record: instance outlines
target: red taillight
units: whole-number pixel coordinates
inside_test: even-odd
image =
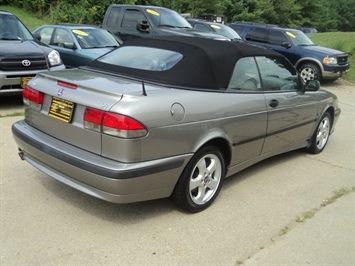
[[[63,86],[69,88],[73,89],[77,89],[77,85],[70,83],[62,81],[57,81],[57,85]]]
[[[104,113],[103,111],[87,107],[85,110],[84,115],[84,127],[91,130],[99,132],[101,132],[101,128],[102,120]]]
[[[101,125],[102,124],[102,120],[104,113],[103,111],[91,108],[86,108],[84,114],[84,121],[87,122]]]
[[[123,115],[112,113],[105,113],[103,121],[103,126],[115,129],[122,130],[140,130],[145,129],[144,126],[137,121],[129,117]]]
[[[146,136],[147,132],[146,128],[142,124],[130,117],[116,113],[106,112],[92,108],[87,107],[84,113],[84,127],[91,130],[123,138],[136,138]]]
[[[43,102],[43,98],[44,94],[43,93],[33,89],[28,86],[25,86],[23,90],[23,96],[24,100],[26,100],[34,103],[37,104],[41,105]]]

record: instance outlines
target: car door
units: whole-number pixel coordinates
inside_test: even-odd
[[[311,134],[314,122],[317,117],[317,110],[318,102],[314,93],[302,91],[302,85],[295,70],[289,62],[284,57],[270,57],[258,56],[256,59],[260,71],[262,86],[265,97],[268,116],[267,123],[267,134],[262,152],[263,154],[286,148],[296,143],[306,140]]]
[[[292,36],[295,37],[291,32],[272,29],[268,32],[267,41],[267,43],[266,47],[270,49],[272,49],[284,55],[291,63],[295,65],[297,61],[301,58],[301,55],[297,53],[296,47],[294,43],[293,41],[292,43]]]
[[[139,31],[137,28],[137,24],[142,22],[143,21],[149,22],[148,18],[145,15],[140,9],[128,8],[130,9],[127,9],[123,10],[123,15],[120,29],[119,34],[118,36],[124,41],[134,37],[147,37],[151,35],[152,35],[151,29],[148,31]],[[151,24],[150,27],[152,26]]]
[[[233,101],[234,107],[234,111],[229,113],[229,115],[235,118],[225,123],[226,130],[231,137],[233,142],[231,163],[231,167],[252,159],[258,157],[261,153],[266,135],[267,125],[267,113],[264,94],[262,90],[259,72],[254,57],[244,57],[237,61],[230,81],[226,91],[228,99],[224,102]]]
[[[72,35],[68,29],[60,28],[56,28],[53,34],[52,42],[51,43],[51,47],[59,52],[62,59],[62,60],[66,66],[76,66],[76,64],[74,54],[74,40]]]
[[[251,43],[257,45],[265,46],[267,42],[267,35],[269,31],[269,29],[267,28],[251,27],[247,33],[245,37],[245,40],[249,43]]]

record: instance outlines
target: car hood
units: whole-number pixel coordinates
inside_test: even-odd
[[[26,40],[27,41],[15,40],[7,40],[5,41],[0,41],[0,57],[14,57],[35,56],[48,55],[51,50],[52,52],[52,49],[46,46],[40,44],[34,41]]]
[[[181,28],[160,28],[160,31],[165,33],[167,35],[175,35],[188,36],[201,37],[210,39],[223,40],[227,40],[229,41],[230,39],[224,36],[212,33],[205,32],[196,30],[195,29]]]
[[[337,50],[325,47],[314,45],[312,46],[301,46],[302,48],[303,49],[317,53],[328,55],[336,55],[345,54],[344,52]]]

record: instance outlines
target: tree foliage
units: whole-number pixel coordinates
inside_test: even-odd
[[[0,0],[0,4],[5,5],[11,5],[24,8],[36,14],[40,17],[49,16],[54,23],[60,22],[95,24],[101,24],[105,11],[110,4],[132,4],[161,6],[173,9],[181,13],[189,13],[193,16],[204,14],[216,14],[225,16],[228,22],[239,21],[248,21],[281,25],[291,27],[308,26],[315,27],[321,31],[355,31],[355,7],[354,0],[243,0],[118,0],[116,1],[110,0],[8,0]]]

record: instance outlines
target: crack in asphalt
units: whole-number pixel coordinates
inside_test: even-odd
[[[268,243],[263,243],[266,245],[262,245],[258,248],[256,248],[254,252],[245,258],[235,261],[235,265],[239,266],[243,266],[245,262],[254,256],[260,251],[270,246],[284,237],[297,226],[306,222],[311,219],[320,211],[330,205],[334,203],[342,197],[355,192],[355,187],[350,188],[341,188],[335,192],[334,190],[334,195],[323,200],[319,207],[314,208],[310,211],[305,212],[291,221],[284,227],[278,231],[278,233],[271,237]],[[302,216],[308,216],[301,219]]]
[[[352,171],[355,171],[355,169],[350,168],[335,164],[332,163],[327,161],[322,160],[315,158],[311,155],[306,155],[306,158],[308,158],[314,161],[320,162],[325,164],[328,165],[338,168]]]

